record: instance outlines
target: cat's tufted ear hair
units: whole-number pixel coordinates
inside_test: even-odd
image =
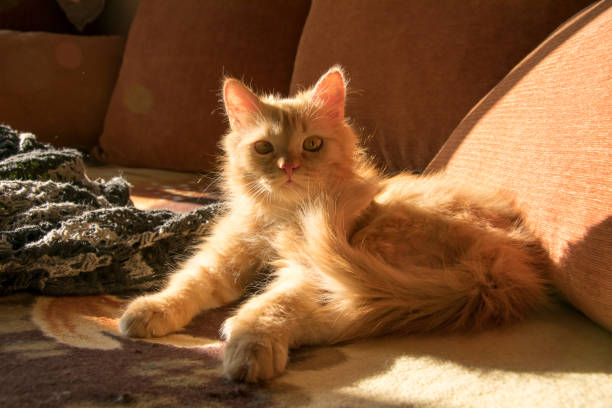
[[[224,81],[223,90],[223,99],[226,113],[229,119],[230,125],[232,129],[236,130],[253,123],[261,112],[261,103],[259,99],[251,90],[238,80],[232,78],[228,78]]]
[[[344,74],[342,68],[338,66],[334,66],[318,80],[313,89],[313,97],[317,102],[320,107],[319,110],[326,119],[334,121],[342,121],[344,118],[344,112],[346,89],[346,83]]]

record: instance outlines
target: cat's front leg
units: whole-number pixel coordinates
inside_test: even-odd
[[[191,260],[171,277],[165,289],[160,292],[139,297],[130,303],[119,321],[119,329],[125,335],[131,337],[159,337],[177,331],[186,325],[201,311],[221,306],[241,297],[242,289],[224,269],[219,270],[215,267],[211,267],[208,262],[203,262],[197,257]]]
[[[191,259],[186,262],[181,269],[172,275],[165,289],[157,293],[137,298],[128,305],[119,322],[119,329],[124,335],[132,337],[159,337],[178,330],[190,322],[192,318],[202,311],[227,304],[239,298],[261,264],[262,248],[257,248],[252,239],[246,240],[251,232],[243,228],[245,224],[230,218],[224,218],[217,224],[212,234]],[[242,226],[243,230],[237,232],[236,224]]]
[[[223,366],[225,375],[230,379],[249,382],[256,382],[273,378],[285,370],[288,360],[289,348],[307,344],[320,344],[330,337],[327,331],[328,323],[318,318],[320,306],[318,296],[319,292],[311,277],[303,273],[302,267],[296,265],[291,268],[280,269],[276,278],[264,292],[252,298],[239,309],[236,315],[225,322],[223,328],[223,334],[226,341],[224,361]]]
[[[276,335],[259,331],[255,326],[244,322],[235,322],[231,317],[224,326],[227,338],[223,367],[225,375],[230,379],[249,382],[257,382],[273,378],[285,370],[288,361],[289,345],[288,337]]]
[[[165,295],[161,294],[144,296],[138,298],[131,302],[119,321],[119,329],[125,336],[142,338],[159,337],[175,331],[184,326],[183,322],[189,318],[188,313],[183,309],[174,308],[169,305]],[[183,312],[184,316],[178,314]]]

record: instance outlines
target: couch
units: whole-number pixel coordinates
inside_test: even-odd
[[[183,0],[179,6],[160,0],[141,0],[128,36],[77,34],[65,24],[41,19],[0,32],[0,121],[55,145],[79,148],[86,154],[89,178],[122,176],[132,183],[132,200],[138,208],[190,211],[216,195],[211,179],[219,137],[227,126],[220,109],[218,91],[223,75],[240,77],[259,91],[288,94],[309,85],[330,66],[339,63],[348,71],[351,91],[346,111],[377,164],[387,172],[434,172],[444,169],[469,182],[507,191],[514,195],[556,264],[552,278],[560,298],[559,302],[515,325],[474,334],[391,336],[330,347],[300,349],[292,352],[287,372],[271,382],[256,386],[229,382],[221,377],[220,363],[224,349],[217,330],[234,306],[203,313],[183,331],[156,340],[135,340],[119,336],[116,320],[130,297],[122,293],[49,297],[34,293],[19,293],[0,298],[0,406],[160,406],[483,407],[612,407],[612,80],[612,0],[475,1],[429,1],[305,0]],[[8,21],[1,13],[17,13],[34,0],[0,11],[0,23]]]

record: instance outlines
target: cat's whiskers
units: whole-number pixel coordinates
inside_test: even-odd
[[[263,198],[264,200],[268,199],[269,193],[270,193],[269,188],[267,188],[259,179],[255,181],[246,184],[247,189],[247,193],[253,197],[253,198],[258,199]]]

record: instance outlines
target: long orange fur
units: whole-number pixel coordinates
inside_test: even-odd
[[[370,164],[344,114],[346,88],[344,75],[340,67],[333,67],[311,88],[287,100],[272,96],[259,97],[237,80],[227,79],[223,86],[224,101],[231,128],[223,139],[223,185],[227,208],[195,254],[171,278],[163,291],[134,299],[119,322],[124,335],[140,337],[161,336],[180,329],[201,311],[230,303],[243,296],[247,287],[260,279],[265,288],[245,302],[224,325],[223,333],[227,341],[223,369],[229,378],[253,382],[269,379],[285,370],[290,348],[306,345],[327,344],[391,332],[480,329],[516,321],[534,309],[547,305],[547,279],[548,257],[510,199],[497,192],[485,192],[452,179],[443,173],[427,176],[399,175],[387,179]]]

